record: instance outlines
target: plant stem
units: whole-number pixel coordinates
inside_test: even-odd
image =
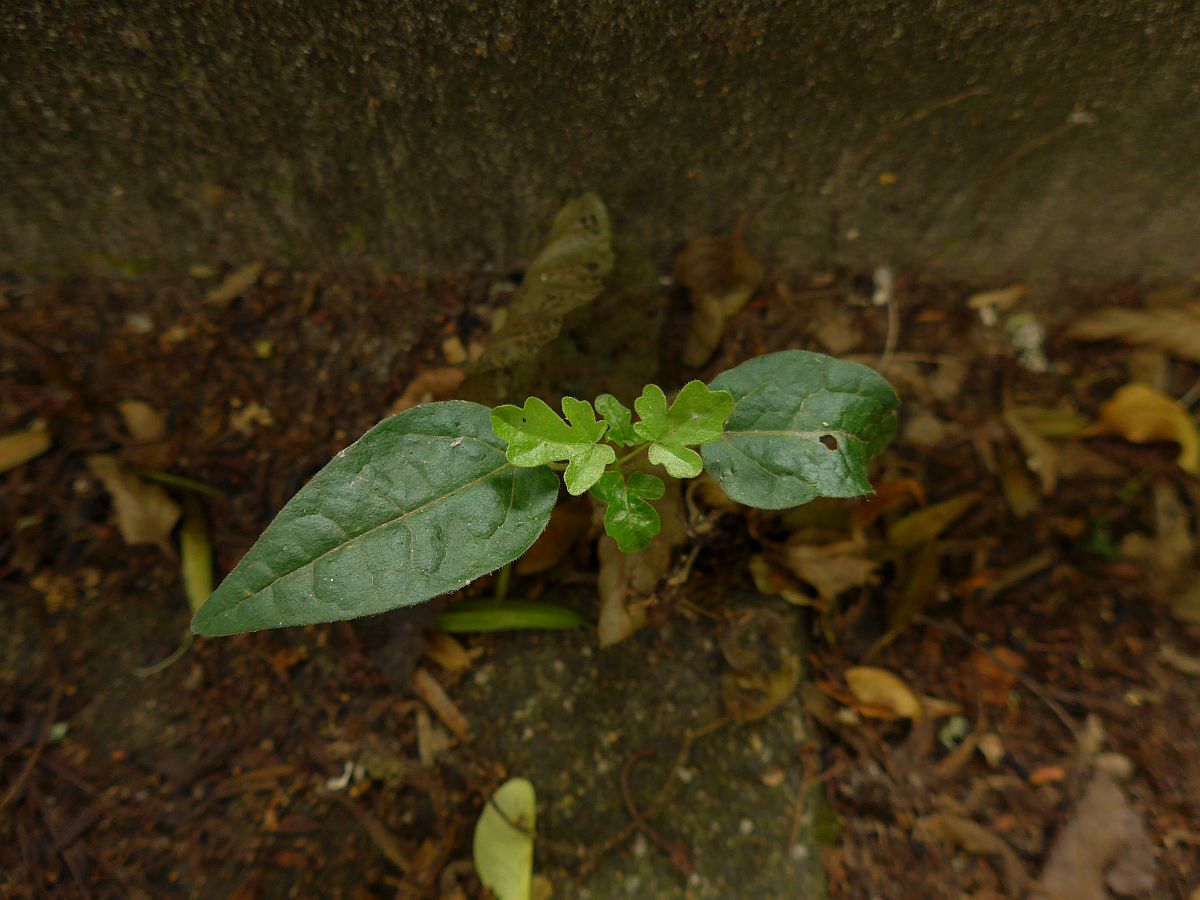
[[[621,467],[636,457],[648,448],[649,444],[648,442],[639,445],[633,450],[618,458],[614,464],[617,467]]]
[[[493,598],[494,602],[498,603],[502,603],[506,598],[513,568],[513,564],[509,563],[502,567],[498,575],[494,589]]]

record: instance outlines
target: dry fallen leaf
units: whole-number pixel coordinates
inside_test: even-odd
[[[1041,492],[1044,496],[1054,495],[1057,485],[1059,457],[1056,447],[1034,430],[1017,407],[1009,405],[1004,410],[1004,420],[1009,430],[1021,445],[1025,455],[1025,463],[1029,470],[1039,477]]]
[[[600,602],[597,633],[600,647],[608,647],[628,637],[645,623],[644,604],[655,592],[670,568],[672,554],[686,539],[684,523],[686,519],[681,482],[670,478],[663,498],[653,502],[662,520],[662,531],[648,549],[635,553],[624,553],[619,550],[615,541],[606,535],[601,536],[598,545],[599,562],[598,587]]]
[[[1174,442],[1181,446],[1177,463],[1186,473],[1200,476],[1200,430],[1191,414],[1174,399],[1145,384],[1135,382],[1122,387],[1100,409],[1100,421],[1087,434],[1116,434],[1134,443],[1146,443],[1163,441]]]
[[[135,440],[141,442],[155,442],[164,439],[168,433],[168,427],[164,417],[147,402],[139,400],[126,400],[117,404],[127,432]]]
[[[465,374],[461,369],[453,366],[424,369],[409,383],[401,396],[396,399],[389,410],[390,414],[397,414],[424,403],[452,399],[457,393],[465,379]]]
[[[1121,896],[1146,895],[1155,885],[1153,850],[1140,816],[1133,810],[1116,780],[1107,771],[1097,770],[1072,817],[1054,841],[1039,880],[1046,893],[1034,893],[1035,898],[1068,897],[1074,900],[1109,900],[1109,888]]]
[[[978,501],[980,494],[976,492],[968,492],[914,512],[896,521],[887,529],[887,543],[896,551],[905,552],[936,538],[970,509]]]
[[[245,434],[250,434],[257,426],[272,426],[275,421],[270,409],[255,400],[245,405],[232,410],[229,415],[229,424],[232,429]]]
[[[792,536],[784,547],[779,561],[799,578],[811,585],[826,604],[832,603],[843,592],[852,588],[874,584],[878,562],[869,558],[865,539],[859,538],[826,544],[810,544],[803,533]]]
[[[142,480],[115,457],[106,454],[87,457],[87,465],[102,482],[112,498],[118,529],[127,544],[154,544],[163,548],[169,555],[173,554],[168,539],[181,514],[181,509],[161,487]]]
[[[861,714],[876,718],[907,718],[919,722],[924,716],[924,709],[920,698],[903,680],[890,671],[876,667],[858,666],[847,669],[844,676]]]
[[[0,473],[8,471],[33,459],[47,451],[51,445],[52,440],[49,432],[43,428],[36,428],[11,433],[0,437]]]
[[[764,718],[790,696],[798,683],[800,671],[800,657],[793,627],[782,615],[764,608],[756,608],[739,615],[727,622],[719,637],[721,650],[732,671],[722,675],[722,696],[726,711],[737,722],[755,721]]]
[[[917,824],[916,833],[922,840],[949,843],[970,853],[996,856],[1000,858],[1003,868],[1005,890],[1011,898],[1019,896],[1024,889],[1027,876],[1018,856],[1003,838],[972,820],[950,813],[938,813],[921,818]],[[1074,896],[1065,894],[1061,897]]]
[[[1028,286],[1019,283],[1004,288],[978,293],[970,297],[967,301],[967,306],[979,313],[982,324],[991,327],[997,323],[999,314],[1011,310],[1029,290]]]
[[[763,267],[746,249],[740,228],[731,235],[702,237],[690,242],[674,261],[675,278],[689,289],[693,307],[683,358],[687,365],[698,368],[708,362],[716,350],[728,320],[742,309],[759,287],[763,278]]]
[[[426,669],[418,668],[413,671],[411,685],[414,691],[430,708],[434,713],[450,730],[456,737],[465,742],[471,740],[470,727],[467,720],[445,691],[441,684]]]
[[[1163,306],[1142,310],[1119,308],[1104,309],[1088,315],[1075,322],[1068,331],[1068,336],[1081,340],[1090,341],[1117,339],[1129,344],[1150,346],[1182,359],[1200,362],[1200,302],[1181,306]]]
[[[1173,615],[1181,621],[1200,624],[1200,540],[1192,531],[1189,514],[1177,489],[1170,482],[1158,481],[1153,487],[1156,533],[1153,537],[1139,533],[1127,534],[1120,544],[1121,555],[1145,564],[1148,570],[1147,586],[1154,596],[1170,609]]]
[[[459,673],[469,670],[473,663],[474,656],[452,635],[442,631],[432,631],[428,637],[428,642],[425,648],[425,655],[436,663],[443,669],[452,673]]]
[[[260,261],[255,261],[234,270],[224,278],[220,284],[208,292],[205,298],[205,302],[219,306],[225,306],[243,294],[256,284],[265,267],[264,263]]]

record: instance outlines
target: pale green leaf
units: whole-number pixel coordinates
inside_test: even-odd
[[[557,478],[550,470],[517,468],[505,458],[504,444],[492,431],[487,407],[461,401],[426,404],[385,420],[335,457],[288,504],[193,619],[192,630],[205,635],[231,634],[267,628],[347,619],[411,605],[457,589],[519,557],[544,530],[557,497]]]
[[[504,783],[492,795],[477,821],[473,843],[473,861],[480,882],[493,893],[498,900],[531,900],[534,836],[536,825],[536,795],[533,785],[525,778],[513,778]]]
[[[785,351],[753,359],[716,377],[710,386],[732,393],[735,405],[720,439],[703,447],[704,467],[717,479],[730,498],[750,506],[767,509],[780,509],[800,505],[818,497],[849,497],[872,493],[867,469],[872,458],[885,448],[897,431],[898,398],[884,377],[867,367],[806,351]]]
[[[722,436],[724,424],[733,410],[733,397],[725,390],[711,390],[701,382],[693,381],[684,386],[668,410],[664,392],[656,385],[648,385],[634,404],[641,420],[632,427],[642,440],[651,442],[648,457],[651,463],[663,465],[669,474],[678,478],[691,478],[700,475],[703,465],[700,455],[688,447],[711,443]]]
[[[630,553],[644,550],[661,531],[661,523],[658,513],[648,500],[656,500],[664,496],[665,486],[661,479],[644,472],[632,472],[627,483],[620,472],[613,470],[605,473],[593,487],[590,493],[607,504],[604,521],[606,533],[616,541],[621,551]]]
[[[608,440],[620,447],[628,446],[639,442],[639,438],[632,426],[632,411],[617,400],[612,394],[600,394],[595,401],[595,408],[600,414],[608,425],[608,430],[606,434]]]
[[[570,494],[579,495],[587,491],[600,477],[607,465],[615,461],[615,452],[611,446],[597,444],[607,428],[606,423],[597,421],[590,403],[567,397],[563,399],[563,409],[568,421],[564,421],[540,398],[530,397],[522,407],[507,405],[498,407],[492,412],[491,421],[496,434],[508,443],[506,454],[509,461],[515,465],[525,467],[543,466],[552,462],[567,461],[564,481]]]

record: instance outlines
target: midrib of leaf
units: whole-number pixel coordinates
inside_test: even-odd
[[[322,559],[383,528],[388,527],[427,510],[491,478],[507,469],[515,470],[521,468],[510,463],[505,459],[503,464],[479,477],[448,492],[434,498],[418,507],[406,511],[348,539],[285,572],[276,575],[271,581],[249,594],[237,600],[218,615],[234,612],[246,602],[296,572],[310,566],[314,567]],[[419,435],[433,439],[458,440],[460,437],[440,435]],[[466,438],[477,442],[495,452],[500,452],[497,448],[476,438]],[[515,484],[506,513],[511,512],[515,499]]]

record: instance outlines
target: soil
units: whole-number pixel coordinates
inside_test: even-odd
[[[243,296],[221,303],[204,300],[212,281],[7,283],[0,304],[0,435],[44,421],[54,438],[49,452],[0,476],[0,895],[8,897],[482,897],[469,865],[473,826],[490,792],[508,776],[525,775],[540,789],[537,867],[560,896],[1002,897],[1029,891],[1086,788],[1097,755],[1130,772],[1121,789],[1146,830],[1154,897],[1189,897],[1200,885],[1200,683],[1200,632],[1170,617],[1152,568],[1120,554],[1122,537],[1155,531],[1155,491],[1167,484],[1196,509],[1197,483],[1177,469],[1173,446],[1136,446],[1110,436],[1086,442],[1116,468],[1064,475],[1051,492],[1029,491],[1019,448],[1001,425],[1005,401],[1054,407],[1069,402],[1089,416],[1130,376],[1131,352],[1117,344],[1079,345],[1059,336],[1072,311],[1145,299],[1130,286],[1076,296],[1066,287],[1041,289],[1020,302],[1049,335],[1047,372],[1018,351],[1004,322],[990,326],[963,303],[973,286],[909,277],[898,279],[890,354],[887,310],[870,305],[871,278],[846,272],[775,282],[730,323],[717,356],[702,373],[678,368],[688,308],[680,296],[669,301],[657,365],[663,386],[710,375],[755,354],[794,347],[824,350],[882,366],[902,392],[906,428],[878,465],[877,483],[915,482],[930,505],[975,490],[980,497],[937,541],[937,566],[918,615],[889,645],[869,656],[914,575],[911,556],[886,560],[875,580],[817,611],[757,595],[747,567],[752,555],[787,538],[794,525],[777,516],[728,512],[677,553],[695,559],[678,586],[660,591],[642,631],[602,652],[592,631],[463,637],[474,659],[467,672],[449,672],[422,655],[429,609],[360,621],[195,642],[178,660],[151,675],[141,669],[171,656],[190,618],[174,546],[126,546],[87,456],[106,452],[219,489],[204,499],[218,574],[228,572],[285,501],[329,458],[385,414],[415,376],[446,363],[444,340],[483,341],[496,296],[486,275],[436,280],[268,270]],[[723,695],[722,634],[759,608],[776,612],[808,670],[800,686],[764,719],[734,725]],[[888,669],[919,694],[957,704],[958,714],[911,722],[853,700],[844,673],[862,664]],[[595,554],[586,540],[549,572],[514,579],[514,591],[562,600],[595,620]],[[470,725],[471,740],[454,739],[409,688],[416,665],[439,680]],[[116,404],[141,399],[166,418],[168,437],[148,444],[130,439]],[[1162,386],[1177,397],[1198,377],[1194,367],[1176,363]],[[935,834],[930,823],[969,820],[988,838]],[[910,501],[868,527],[877,542]],[[431,734],[448,745],[425,761]],[[975,744],[1004,751],[989,762]]]

